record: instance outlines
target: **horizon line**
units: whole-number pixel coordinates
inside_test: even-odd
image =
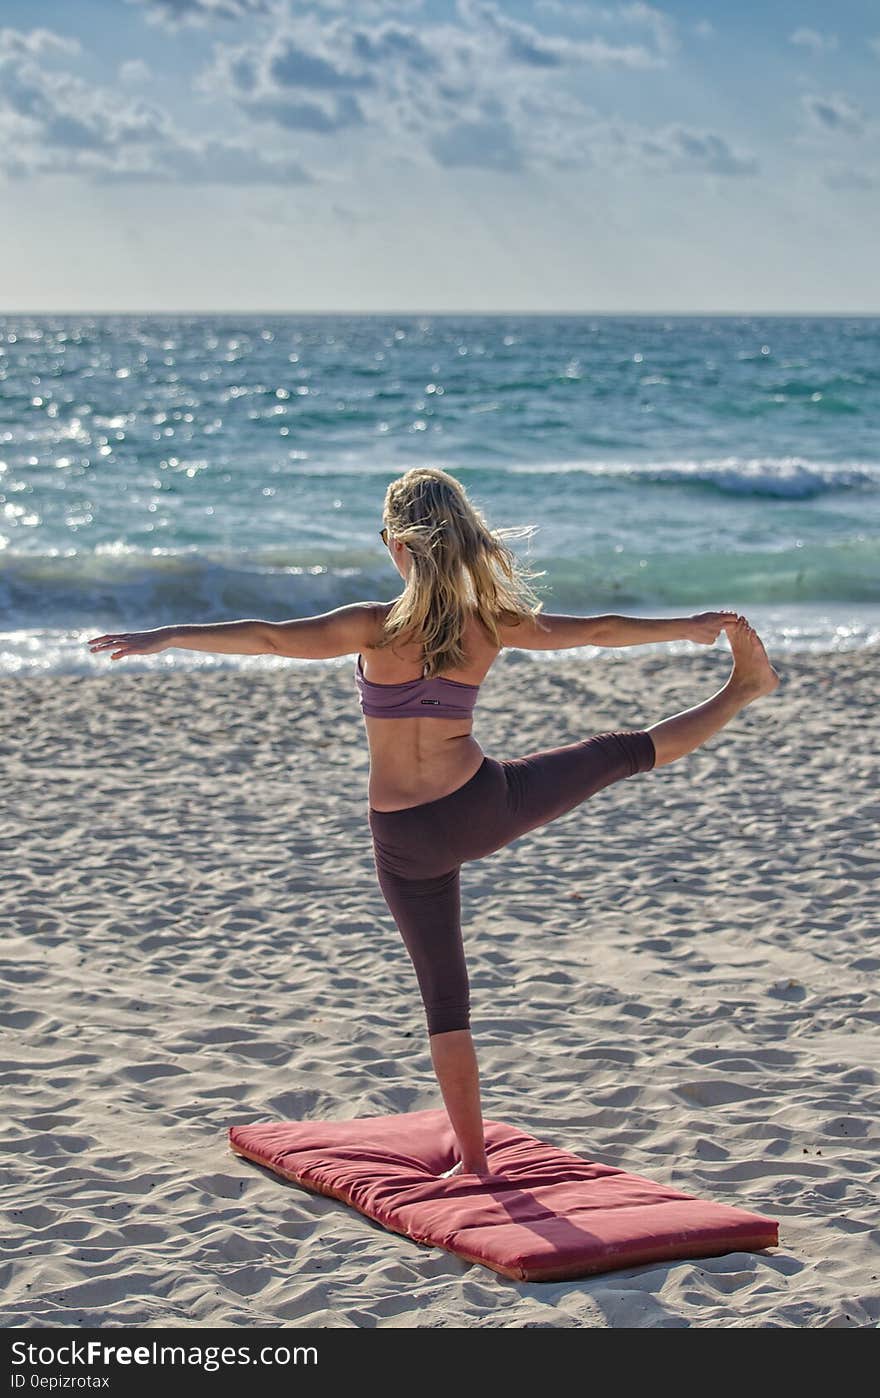
[[[396,317],[467,318],[506,316],[515,317],[594,318],[638,317],[645,318],[755,317],[772,318],[806,317],[815,318],[880,318],[880,309],[872,311],[777,311],[755,310],[650,311],[622,310],[617,311],[561,310],[414,310],[391,309],[385,310],[304,310],[300,309],[272,310],[258,308],[234,309],[221,308],[209,310],[186,308],[133,308],[112,310],[78,309],[34,309],[0,310],[1,317],[50,315],[91,316],[185,316],[257,316],[285,318],[296,316]]]

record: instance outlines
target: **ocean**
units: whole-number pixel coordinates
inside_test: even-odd
[[[547,611],[669,616],[727,606],[747,614],[773,654],[858,648],[880,639],[880,318],[804,316],[70,315],[0,316],[0,668],[8,672],[107,670],[107,656],[90,656],[84,641],[101,632],[252,617],[274,620],[319,613],[354,600],[391,600],[401,583],[378,536],[385,486],[413,464],[435,463],[460,478],[492,526],[533,526],[532,536],[512,545],[529,566],[544,572],[534,585]],[[127,668],[297,665],[275,657],[227,657],[175,650],[116,663]]]

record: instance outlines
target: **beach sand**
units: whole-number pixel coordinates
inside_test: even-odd
[[[463,910],[486,1113],[576,1153],[780,1220],[778,1250],[651,1265],[572,1282],[524,1285],[386,1232],[338,1202],[308,1194],[231,1154],[225,1132],[239,1122],[410,1112],[440,1106],[413,972],[375,880],[366,816],[367,749],[350,669],[126,673],[123,660],[94,675],[5,678],[2,716],[3,1077],[8,1165],[2,1186],[4,1326],[637,1327],[864,1327],[880,1320],[878,1108],[877,724],[880,648],[834,655],[774,657],[782,684],[681,762],[613,785],[570,814],[463,871]],[[727,677],[730,653],[724,643],[687,655],[605,652],[545,666],[518,652],[503,653],[482,690],[474,733],[491,757],[514,757],[614,728],[645,726],[709,697]]]

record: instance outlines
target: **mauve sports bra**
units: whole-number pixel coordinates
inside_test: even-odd
[[[448,718],[471,718],[480,686],[468,684],[441,677],[423,678],[392,684],[374,683],[364,676],[361,657],[358,653],[355,674],[362,712],[368,717],[385,718],[429,717]]]

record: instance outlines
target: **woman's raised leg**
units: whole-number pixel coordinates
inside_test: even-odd
[[[655,768],[665,765],[691,752],[724,726],[749,703],[764,694],[771,693],[779,685],[779,676],[770,663],[760,638],[744,617],[739,616],[725,626],[731,648],[734,663],[731,673],[723,687],[706,701],[647,728],[656,750]]]

